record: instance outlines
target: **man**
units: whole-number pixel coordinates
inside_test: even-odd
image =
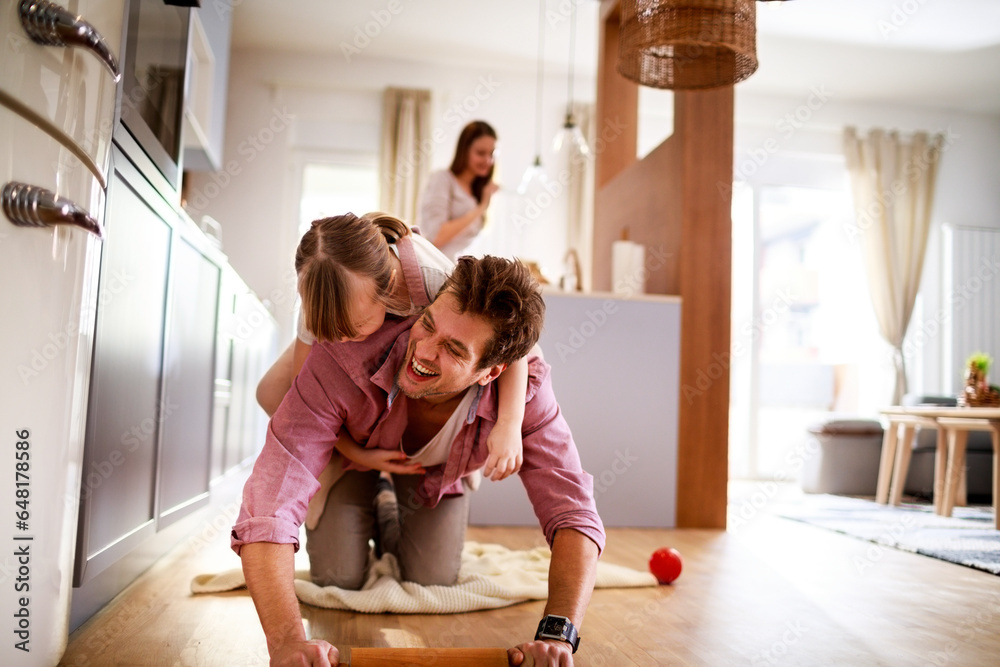
[[[525,355],[539,338],[545,308],[536,284],[522,264],[492,257],[479,260],[463,257],[437,297],[418,319],[392,321],[362,343],[317,345],[269,425],[267,440],[244,490],[244,503],[232,533],[232,546],[241,556],[245,576],[268,642],[272,665],[337,665],[339,650],[322,640],[306,641],[293,583],[293,558],[308,502],[319,486],[317,478],[330,460],[338,433],[346,433],[367,448],[415,454],[429,446],[439,449],[445,432],[444,450],[422,475],[396,476],[401,528],[399,555],[403,578],[420,583],[455,583],[467,517],[468,499],[462,480],[484,466],[488,453],[485,441],[495,421],[497,396],[492,381],[513,361]],[[582,470],[572,437],[552,394],[546,363],[532,357],[522,434],[524,450],[520,476],[552,550],[548,600],[537,638],[507,650],[512,664],[571,665],[579,628],[593,588],[597,557],[604,545],[605,534],[593,500],[592,478]],[[343,476],[332,486],[321,521],[308,537],[312,574],[317,583],[360,586],[374,525],[372,504],[379,473],[347,465]]]

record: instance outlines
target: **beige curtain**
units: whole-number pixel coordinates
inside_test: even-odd
[[[430,91],[389,88],[384,92],[380,166],[382,178],[380,192],[380,209],[398,217],[409,224],[415,224],[418,198],[429,172],[431,146],[430,109]]]
[[[855,238],[861,243],[872,302],[881,335],[893,347],[896,376],[893,403],[898,405],[908,388],[902,346],[919,288],[929,230],[936,175],[943,142],[942,135],[929,136],[926,132],[915,133],[908,141],[900,138],[897,133],[874,129],[862,138],[853,127],[847,127],[844,136],[846,162],[850,175],[856,217]]]

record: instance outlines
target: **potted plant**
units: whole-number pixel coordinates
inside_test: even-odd
[[[1000,394],[995,387],[988,384],[987,376],[992,360],[989,354],[982,352],[976,352],[968,357],[966,361],[966,385],[962,397],[964,405],[973,406],[990,406],[1000,404]]]

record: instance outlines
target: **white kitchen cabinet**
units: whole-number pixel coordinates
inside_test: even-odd
[[[0,49],[0,101],[17,110],[20,114],[78,151],[77,158],[98,172],[102,185],[106,185],[116,105],[117,79],[112,71],[119,61],[123,28],[124,0],[80,0],[72,3],[73,13],[93,29],[91,35],[98,48],[43,46],[32,41],[22,26],[19,13],[23,4],[37,6],[36,3],[6,2],[0,6],[0,35],[4,36]]]
[[[94,233],[75,226],[25,228],[13,225],[7,215],[0,215],[0,316],[3,322],[0,356],[0,492],[7,509],[0,527],[0,578],[5,582],[0,600],[0,613],[7,623],[7,640],[0,644],[0,665],[55,665],[65,648],[84,436],[84,422],[91,358],[100,241]],[[44,188],[77,205],[79,214],[101,219],[105,196],[94,175],[59,143],[4,107],[0,108],[0,186],[21,182]],[[15,647],[26,639],[30,656]]]

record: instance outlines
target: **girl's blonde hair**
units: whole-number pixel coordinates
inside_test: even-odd
[[[403,276],[394,276],[390,244],[411,233],[409,227],[399,219],[384,213],[374,212],[358,217],[351,213],[315,220],[302,238],[296,252],[295,266],[298,277],[305,325],[318,341],[335,341],[345,338],[355,338],[357,332],[351,320],[351,301],[358,296],[350,293],[346,271],[374,280],[376,288],[376,299],[385,306],[392,306],[391,300],[395,280],[400,280]]]

